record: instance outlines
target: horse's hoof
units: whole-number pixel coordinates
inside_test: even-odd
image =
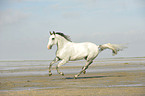
[[[75,74],[74,79],[77,79],[78,76],[76,75]]]
[[[49,76],[53,75],[51,74],[53,73],[49,73]]]

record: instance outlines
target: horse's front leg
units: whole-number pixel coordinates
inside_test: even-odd
[[[56,67],[57,72],[63,76],[64,74],[64,73],[59,71],[59,67],[63,65],[68,62],[68,59],[63,59]]]
[[[60,60],[60,59],[56,57],[50,64],[48,67],[49,67],[49,76],[51,76],[52,75],[51,70],[52,65]]]

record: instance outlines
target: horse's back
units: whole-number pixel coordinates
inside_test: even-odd
[[[72,50],[71,55],[71,60],[77,60],[82,59],[88,57],[93,58],[91,57],[95,57],[98,53],[98,46],[96,44],[89,42],[85,42],[81,43],[73,43],[71,46]]]
[[[82,45],[86,48],[87,48],[88,51],[95,51],[95,53],[98,48],[99,47],[95,44],[90,42],[84,42],[82,43],[78,43],[81,47]]]

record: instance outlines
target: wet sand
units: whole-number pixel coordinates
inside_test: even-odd
[[[53,74],[50,78],[47,74],[37,74],[37,75],[30,74],[20,75],[22,74],[17,75],[11,74],[8,75],[4,74],[2,76],[2,73],[6,73],[9,71],[9,73],[14,73],[19,71],[21,71],[17,69],[10,70],[0,70],[0,96],[69,96],[120,96],[145,96],[145,69],[144,71],[145,65],[145,59],[137,60],[140,62],[131,62],[133,61],[137,61],[133,59],[126,60],[130,62],[125,63],[120,61],[124,61],[124,59],[119,59],[120,63],[113,63],[105,64],[104,61],[101,65],[95,64],[98,62],[94,62],[94,64],[93,65],[89,67],[86,74],[82,74],[78,79],[74,79],[74,77],[73,77],[76,73],[80,71],[81,66],[74,66],[76,67],[69,66],[65,66],[59,69],[65,73],[65,72],[67,73],[63,76],[57,74]],[[47,68],[40,68],[40,70],[36,69],[20,70],[23,71],[30,71],[32,72],[37,70],[38,72],[41,71],[47,71]],[[66,72],[70,70],[76,70],[73,72]],[[53,67],[53,71],[55,71],[54,69]],[[96,71],[99,70],[101,71]]]

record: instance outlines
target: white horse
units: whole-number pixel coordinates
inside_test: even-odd
[[[98,55],[99,53],[105,49],[111,49],[114,55],[118,53],[117,52],[123,49],[124,47],[122,45],[110,44],[110,43],[97,46],[96,44],[88,42],[80,43],[75,43],[70,40],[69,36],[62,34],[64,33],[57,32],[56,34],[53,30],[53,33],[50,32],[51,37],[50,35],[49,41],[47,47],[49,49],[51,49],[53,45],[57,45],[56,57],[55,58],[50,64],[49,67],[49,76],[51,76],[52,75],[51,70],[52,65],[60,60],[62,61],[60,62],[59,63],[56,67],[57,72],[62,75],[64,75],[64,73],[59,71],[59,69],[58,68],[63,65],[69,61],[72,61],[84,59],[86,60],[86,64],[85,65],[82,69],[82,71],[78,73],[78,74],[73,77],[76,78],[83,72],[85,74],[86,71],[85,71],[88,67]]]

